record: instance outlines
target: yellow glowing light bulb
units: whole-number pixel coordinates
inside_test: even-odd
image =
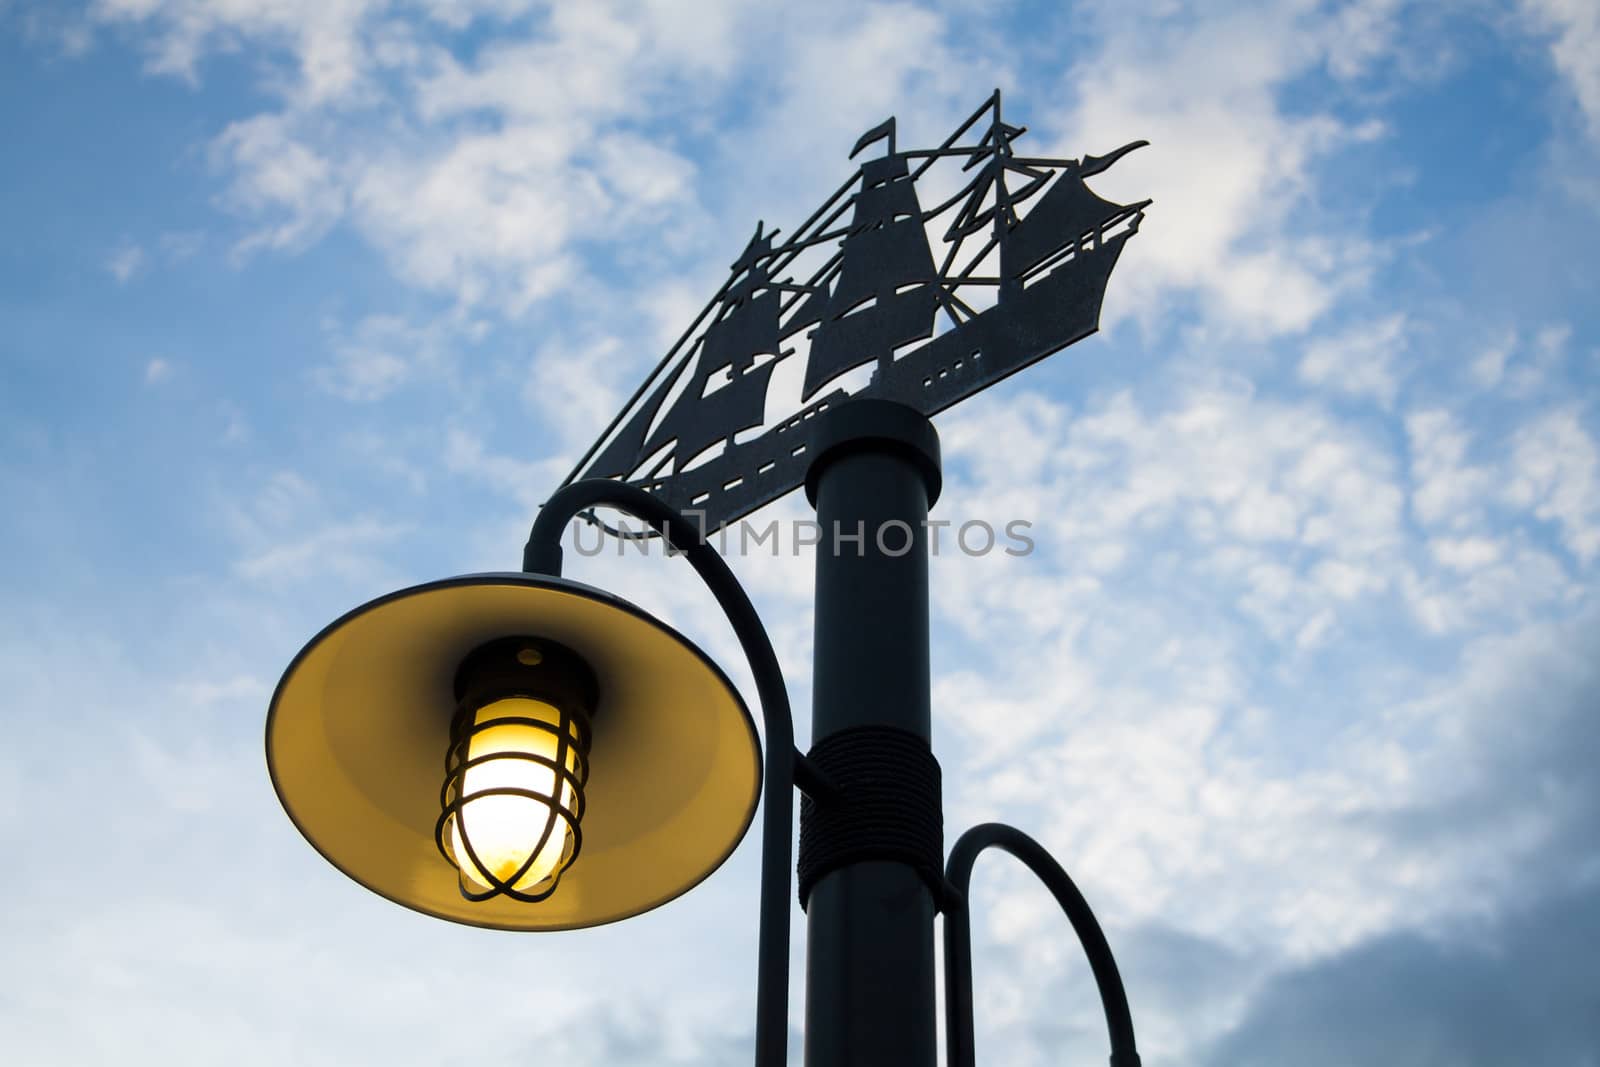
[[[570,811],[575,803],[573,788],[551,765],[516,757],[524,753],[557,762],[559,737],[555,731],[514,721],[493,726],[495,720],[511,718],[534,719],[560,729],[561,714],[547,703],[523,697],[498,700],[476,711],[474,722],[479,727],[470,738],[467,755],[470,760],[503,755],[466,768],[460,794],[468,798],[450,825],[450,848],[463,877],[481,891],[492,888],[487,874],[521,892],[532,889],[557,869],[567,848],[570,829],[565,819],[556,812],[548,837],[522,875],[511,881],[537,845],[552,813],[548,802],[521,794],[474,795],[484,790],[510,788],[553,799]],[[565,762],[568,771],[577,772],[576,738],[569,733]],[[468,852],[464,837],[471,840],[472,853]]]

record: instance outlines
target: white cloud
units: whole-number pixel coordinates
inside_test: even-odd
[[[1401,587],[1407,606],[1420,626],[1433,635],[1463,635],[1488,627],[1500,629],[1528,620],[1581,598],[1583,588],[1574,582],[1561,562],[1550,553],[1526,544],[1520,536],[1500,538],[1476,537],[1458,539],[1438,538],[1428,542],[1428,555],[1441,569],[1418,568],[1402,574]]]
[[[940,671],[935,694],[954,824],[1000,817],[1018,821],[1066,861],[1114,933],[1151,921],[1282,960],[1319,958],[1382,932],[1479,914],[1516,894],[1518,860],[1543,855],[1559,816],[1528,796],[1475,833],[1470,820],[1448,820],[1453,837],[1425,848],[1396,829],[1413,811],[1454,804],[1462,774],[1429,754],[1463,747],[1453,759],[1482,760],[1497,749],[1496,698],[1472,688],[1490,661],[1509,679],[1541,644],[1539,615],[1585,602],[1563,566],[1527,538],[1485,525],[1508,512],[1497,491],[1516,464],[1471,466],[1472,441],[1450,412],[1412,414],[1412,510],[1429,534],[1413,534],[1401,516],[1404,488],[1383,427],[1369,433],[1310,404],[1290,404],[1229,382],[1182,386],[1162,401],[1111,393],[1073,412],[1027,393],[1001,407],[977,400],[942,424],[948,479],[944,508],[970,514],[1025,507],[1057,517],[1039,555],[1010,570],[984,559],[936,571],[938,614],[980,643],[998,633],[1030,651],[1024,664],[999,656],[985,669]],[[1060,920],[1009,881],[985,905],[998,909],[988,935],[1020,960],[986,1008],[991,1026],[1024,1026],[1040,1009],[1028,991],[1060,972],[1043,925]],[[1530,494],[1512,520],[1544,506],[1571,514],[1588,476],[1582,462],[1552,468],[1548,456],[1581,454],[1571,422],[1533,420],[1524,468]],[[1400,650],[1417,634],[1478,634],[1487,628],[1516,635],[1463,652],[1459,670],[1429,677],[1404,665],[1404,654],[1356,667],[1373,641]],[[1135,570],[1106,583],[1087,564],[1092,545],[1119,543]],[[1464,739],[1451,703],[1465,700],[1476,710]],[[1579,626],[1559,636],[1559,647],[1572,650],[1586,632]]]
[[[282,470],[270,475],[253,495],[222,500],[218,515],[237,545],[238,555],[232,567],[233,573],[275,591],[312,583],[333,583],[366,590],[390,577],[380,551],[406,531],[405,524],[376,515],[354,514],[330,507],[322,490],[294,471]]]
[[[198,677],[177,684],[176,691],[185,704],[200,708],[210,708],[215,705],[234,701],[247,705],[264,702],[271,694],[270,686],[260,678],[244,673],[222,678]]]
[[[230,401],[223,401],[217,406],[216,414],[222,426],[219,436],[221,443],[229,445],[241,445],[251,439],[251,430],[249,422],[242,411]]]
[[[1330,11],[1332,25],[1329,32],[1327,63],[1331,72],[1340,79],[1353,80],[1370,74],[1374,64],[1382,60],[1391,48],[1396,32],[1395,19],[1405,6],[1405,0],[1355,0]]]
[[[1568,355],[1568,343],[1572,332],[1569,324],[1557,322],[1544,326],[1533,333],[1530,344],[1524,344],[1505,374],[1505,386],[1509,394],[1518,398],[1528,398],[1539,394],[1551,381],[1559,379]]]
[[[1410,506],[1418,519],[1426,525],[1460,528],[1478,522],[1482,504],[1493,486],[1493,476],[1487,467],[1469,464],[1467,460],[1468,437],[1452,414],[1444,410],[1426,410],[1407,415],[1405,425],[1410,451],[1413,486]]]
[[[275,5],[109,0],[95,11],[102,20],[138,23],[156,45],[155,69],[193,78],[201,56],[247,42],[289,59],[296,74],[282,89],[283,108],[233,123],[213,143],[213,158],[230,176],[225,202],[258,224],[239,247],[299,250],[345,219],[386,254],[395,272],[408,283],[516,315],[553,296],[614,283],[593,276],[583,261],[590,248],[635,255],[640,233],[652,234],[652,256],[687,242],[699,249],[726,211],[770,216],[775,206],[809,210],[790,198],[834,179],[844,149],[863,128],[899,106],[903,123],[927,118],[936,129],[989,90],[998,74],[982,56],[958,55],[944,38],[945,18],[909,4],[812,6],[804,33],[769,12],[740,3],[699,3],[692,20],[668,3],[556,5],[532,23],[520,19],[524,5],[489,3],[470,8],[428,7],[425,18],[374,0]],[[428,17],[460,29],[480,19],[505,31],[481,48],[456,53],[426,39]],[[706,140],[717,125],[731,132],[713,151],[743,170],[705,181],[678,138]],[[736,77],[772,83],[768,106],[749,116],[733,105],[759,91],[725,94]],[[671,118],[675,135],[663,137],[657,118]],[[736,179],[742,192],[719,196],[718,189]]]
[[[1435,559],[1445,566],[1457,570],[1472,571],[1497,561],[1502,557],[1503,547],[1496,541],[1481,537],[1433,538],[1429,540],[1428,546]]]
[[[504,498],[518,503],[522,512],[515,521],[518,527],[526,527],[535,509],[568,472],[560,458],[548,458],[532,461],[493,452],[479,434],[460,428],[449,431],[441,457],[444,470],[455,475],[474,479],[495,488]],[[501,544],[515,544],[521,542],[502,539]]]
[[[1422,626],[1435,634],[1469,630],[1488,620],[1524,620],[1533,612],[1569,602],[1581,593],[1582,584],[1554,555],[1537,546],[1539,521],[1549,522],[1583,569],[1600,550],[1600,475],[1595,443],[1572,408],[1537,411],[1510,428],[1501,440],[1476,440],[1452,413],[1439,409],[1415,412],[1404,420],[1410,447],[1411,482],[1410,509],[1426,536],[1426,556],[1435,570],[1406,570],[1400,583],[1408,605]],[[1468,455],[1480,451],[1486,458],[1475,463]]]
[[[582,344],[550,344],[543,346],[533,359],[523,391],[525,401],[554,432],[553,441],[561,453],[574,459],[614,417],[621,407],[627,382],[618,378],[618,368],[633,368],[623,357],[622,344],[616,337],[605,337]]]
[[[464,136],[435,157],[394,156],[365,168],[355,179],[352,196],[364,230],[389,254],[397,272],[414,285],[453,294],[466,305],[492,300],[517,313],[575,279],[580,270],[567,249],[577,226],[605,218],[611,206],[602,185],[569,158],[572,144],[559,130],[517,126],[501,132]]]
[[[144,367],[143,376],[146,384],[154,384],[166,380],[171,374],[173,369],[171,364],[168,360],[157,357],[149,360]]]
[[[1309,405],[1290,405],[1257,396],[1253,387],[1237,380],[1225,379],[1182,388],[1173,400],[1140,406],[1129,392],[1114,393],[1068,421],[1064,409],[1033,395],[1002,410],[991,405],[951,418],[944,435],[948,454],[960,458],[972,452],[990,498],[1041,478],[1053,497],[1094,486],[1092,494],[1056,509],[1041,501],[1038,511],[1067,517],[1057,536],[1123,542],[1133,532],[1154,532],[1172,524],[1188,530],[1204,544],[1293,542],[1354,560],[1397,543],[1400,496],[1390,461],[1379,446]],[[1063,440],[1064,446],[1050,453],[1024,444],[1041,439]],[[1032,457],[1010,470],[1013,456]]]
[[[365,316],[350,329],[328,324],[332,360],[314,370],[313,378],[320,387],[333,394],[355,402],[378,401],[396,389],[419,379],[450,381],[454,376],[461,346],[482,336],[483,325],[460,315],[445,316],[418,324],[396,315],[378,314]]]
[[[1356,396],[1369,396],[1385,409],[1392,408],[1398,387],[1395,365],[1406,345],[1407,325],[1405,314],[1396,313],[1370,323],[1360,324],[1336,335],[1320,337],[1311,341],[1299,366],[1299,375],[1304,381]]]
[[[1343,728],[1307,752],[1297,728],[1256,733],[1228,698],[1215,711],[1182,707],[1153,655],[1133,686],[1084,685],[1075,671],[1060,690],[1045,681],[1024,701],[995,700],[996,679],[945,680],[937,693],[940,705],[962,709],[946,723],[974,750],[987,753],[995,724],[1041,717],[1054,724],[1048,734],[975,767],[966,759],[957,810],[975,818],[1018,817],[1064,861],[1098,911],[1120,956],[1146,921],[1252,955],[1260,967],[1328,957],[1385,931],[1451,929],[1522,901],[1529,867],[1540,869],[1540,886],[1567,886],[1582,870],[1582,851],[1571,844],[1591,832],[1597,800],[1581,754],[1551,758],[1584,732],[1593,669],[1586,656],[1591,619],[1560,626],[1536,625],[1463,648],[1457,667],[1409,692],[1344,688]],[[1046,1010],[1044,993],[1067,969],[1056,912],[1015,875],[979,888],[977,942],[1001,948],[1012,967],[985,973],[990,1027],[1027,1027]],[[1198,1011],[1187,997],[1166,1012],[1166,1025]],[[1537,702],[1537,725],[1504,713]],[[1533,767],[1546,788],[1523,788]],[[1192,1026],[1226,1028],[1227,1021],[1207,1017]],[[1306,705],[1277,715],[1314,715]]]
[[[1510,465],[1510,479],[1504,486],[1505,497],[1514,505],[1530,509],[1538,517],[1558,524],[1564,545],[1587,567],[1600,553],[1600,448],[1585,429],[1576,410],[1570,408],[1546,413],[1516,433]]]
[[[1309,404],[1284,404],[1227,379],[1180,387],[1171,397],[1139,403],[1128,392],[1099,397],[1077,414],[1032,393],[1000,405],[979,399],[945,420],[940,428],[948,471],[941,512],[957,518],[1031,518],[1038,550],[1028,558],[988,557],[935,562],[934,594],[943,617],[976,642],[1004,631],[1043,648],[1041,657],[1060,686],[1087,669],[1146,647],[1144,634],[1195,631],[1224,642],[1214,656],[1188,655],[1194,674],[1183,691],[1226,693],[1230,686],[1212,673],[1243,645],[1264,644],[1290,655],[1323,647],[1382,603],[1405,571],[1408,547],[1397,468],[1382,436],[1359,431]],[[1032,728],[1007,711],[1008,737],[1025,745]],[[1077,706],[1069,695],[1056,706]]]
[[[213,158],[233,175],[226,194],[227,204],[242,212],[252,214],[280,213],[282,221],[251,234],[239,245],[242,253],[259,247],[298,249],[320,238],[343,214],[346,193],[341,189],[334,163],[297,136],[287,116],[264,114],[230,124],[213,144]]]
[[[1470,364],[1469,373],[1473,381],[1482,388],[1489,389],[1499,385],[1504,375],[1507,362],[1512,355],[1516,345],[1516,334],[1512,332],[1484,349]]]
[[[186,230],[163,233],[160,237],[159,242],[163,254],[169,259],[176,262],[191,259],[201,251],[205,244],[205,236],[203,232]]]
[[[1065,94],[1074,107],[1064,125],[1068,152],[1100,152],[1138,136],[1152,143],[1094,182],[1114,199],[1154,197],[1150,228],[1160,236],[1131,243],[1105,315],[1111,321],[1142,308],[1162,306],[1177,292],[1193,292],[1203,317],[1249,335],[1274,335],[1304,330],[1329,308],[1340,292],[1362,283],[1373,255],[1364,238],[1319,223],[1313,211],[1316,169],[1332,151],[1382,135],[1381,126],[1346,122],[1328,111],[1291,114],[1282,107],[1277,94],[1288,83],[1329,60],[1353,68],[1371,62],[1385,47],[1389,23],[1373,14],[1352,34],[1349,9],[1333,17],[1302,3],[1276,3],[1199,17],[1185,4],[1172,4],[1156,12],[1104,7],[1092,9],[1106,34],[1099,51],[1076,62]]]
[[[1548,360],[1555,360],[1561,358],[1572,335],[1572,329],[1568,323],[1554,323],[1544,327],[1536,334],[1536,342],[1539,352]]]
[[[140,23],[149,27],[147,70],[197,83],[199,61],[209,51],[226,51],[242,39],[252,39],[291,53],[295,72],[290,92],[307,102],[331,101],[354,88],[371,62],[363,38],[364,23],[390,5],[386,0],[225,0],[95,0],[90,12],[94,20],[113,23]]]
[[[625,113],[638,106],[630,91],[653,59],[646,52],[645,28],[609,4],[562,5],[553,9],[546,34],[537,38],[499,41],[481,50],[467,66],[448,56],[439,57],[436,69],[420,78],[417,88],[417,105],[423,117],[433,120],[466,113],[480,113],[506,119],[510,124],[552,126],[572,124],[580,130],[599,120]]]
[[[408,377],[410,369],[406,360],[383,348],[360,344],[344,343],[335,349],[335,364],[318,375],[319,382],[331,392],[353,400],[375,400],[384,396]]]
[[[1567,83],[1585,118],[1590,137],[1600,143],[1600,10],[1588,0],[1522,0],[1520,7],[1538,33],[1554,36],[1550,46],[1552,61]]]
[[[1387,578],[1380,572],[1336,559],[1325,559],[1311,569],[1310,577],[1319,587],[1338,600],[1351,600],[1365,593],[1381,590],[1387,585]]]
[[[329,575],[359,579],[374,573],[371,556],[376,547],[393,539],[403,532],[403,527],[368,518],[326,525],[296,540],[271,545],[242,558],[237,565],[238,573],[251,580],[274,583],[301,581]]]
[[[267,223],[250,233],[239,248],[299,249],[318,239],[354,205],[355,220],[411,283],[520,311],[579,275],[567,244],[645,225],[683,197],[693,170],[680,154],[634,130],[606,126],[634,118],[666,79],[717,72],[733,52],[727,39],[733,8],[708,8],[689,21],[664,6],[557,5],[529,39],[525,27],[464,65],[418,36],[427,25],[379,0],[212,4],[183,0],[105,0],[93,10],[98,20],[141,24],[153,46],[152,69],[195,79],[200,57],[247,41],[289,58],[295,74],[284,90],[284,109],[232,123],[213,143],[213,159],[231,175],[226,200],[233,209]],[[518,17],[529,5],[492,3],[432,9],[429,15],[461,28],[482,16],[494,21]],[[391,113],[390,129],[380,140],[354,134],[376,109]],[[396,90],[415,93],[414,109]],[[484,130],[480,114],[501,128]]]
[[[118,282],[125,284],[135,276],[144,265],[145,257],[143,250],[137,244],[125,243],[113,252],[106,260],[106,268]]]

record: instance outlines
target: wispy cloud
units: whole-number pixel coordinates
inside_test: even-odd
[[[1584,117],[1590,137],[1600,144],[1600,14],[1593,5],[1580,0],[1522,0],[1520,7],[1537,32],[1551,37],[1550,50],[1552,61],[1564,77]]]
[[[110,254],[106,261],[106,268],[119,283],[127,283],[141,270],[145,262],[145,254],[140,246],[130,243],[125,243]]]
[[[1508,361],[1512,355],[1517,338],[1513,333],[1486,347],[1470,364],[1469,372],[1474,382],[1484,388],[1493,388],[1499,385],[1504,376]]]
[[[243,38],[288,53],[293,74],[290,91],[299,98],[314,102],[337,97],[355,88],[371,61],[364,32],[370,19],[390,6],[386,0],[339,0],[333,3],[299,0],[288,3],[237,3],[220,5],[200,0],[95,0],[90,9],[92,17],[100,22],[142,24],[153,31],[146,36],[148,71],[176,76],[196,85],[200,79],[200,62],[208,53],[227,50]]]
[[[273,473],[253,494],[221,500],[218,517],[239,548],[232,570],[239,576],[275,591],[332,580],[364,591],[389,573],[378,553],[406,531],[406,524],[374,514],[351,515],[331,511],[321,490],[299,473],[286,470]]]
[[[1331,12],[1277,2],[1197,20],[1197,10],[1180,3],[1155,12],[1091,5],[1101,38],[1096,49],[1076,61],[1064,83],[1072,108],[1061,128],[1072,151],[1105,151],[1136,135],[1152,143],[1096,182],[1113,197],[1154,197],[1162,240],[1133,243],[1127,254],[1129,282],[1119,286],[1107,309],[1112,319],[1191,293],[1206,319],[1248,335],[1275,335],[1306,330],[1341,293],[1364,280],[1374,261],[1369,239],[1319,215],[1315,207],[1316,169],[1335,153],[1384,135],[1381,120],[1352,121],[1336,108],[1289,111],[1280,101],[1282,89],[1327,63],[1354,76],[1388,48],[1392,29],[1375,4],[1353,34],[1354,8]]]
[[[228,189],[227,201],[238,209],[252,214],[277,213],[281,220],[248,236],[239,246],[240,253],[262,247],[297,249],[321,237],[343,214],[345,199],[333,162],[297,137],[287,116],[262,115],[230,124],[214,144],[213,158],[235,175]]]
[[[1600,450],[1583,426],[1575,409],[1551,411],[1518,432],[1513,443],[1510,480],[1505,487],[1507,499],[1514,505],[1532,510],[1534,516],[1557,523],[1563,543],[1586,566],[1600,554]]]
[[[484,335],[485,324],[458,316],[448,316],[418,323],[392,314],[367,315],[348,329],[335,322],[327,325],[332,353],[331,361],[316,368],[312,375],[318,386],[341,398],[357,402],[377,402],[398,388],[419,381],[450,385],[465,349]]]
[[[1404,314],[1394,314],[1369,324],[1362,324],[1337,335],[1320,337],[1310,343],[1299,366],[1300,377],[1309,383],[1356,396],[1368,396],[1386,409],[1393,407],[1398,389],[1396,365],[1402,356],[1405,343],[1406,320]]]

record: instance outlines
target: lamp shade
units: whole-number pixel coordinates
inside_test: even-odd
[[[685,637],[628,602],[577,582],[516,572],[460,576],[408,588],[367,603],[328,626],[297,655],[278,684],[267,715],[267,763],[280,801],[301,833],[330,863],[367,888],[411,909],[461,923],[498,929],[555,930],[600,925],[643,912],[681,895],[713,872],[739,844],[753,817],[761,785],[760,743],[750,713],[725,675]],[[550,897],[533,903],[502,896],[474,901],[462,896],[457,869],[438,850],[435,834],[456,696],[452,685],[463,658],[492,640],[530,634],[568,647],[590,667],[598,683],[582,823],[583,849]]]

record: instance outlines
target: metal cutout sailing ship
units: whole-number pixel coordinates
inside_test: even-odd
[[[708,531],[739,518],[803,484],[814,415],[850,397],[884,397],[932,415],[1094,332],[1110,274],[1151,200],[1125,206],[1102,199],[1084,183],[1145,141],[1079,160],[1020,157],[1012,145],[1026,130],[1003,121],[998,90],[936,149],[900,150],[893,117],[863,135],[851,153],[852,160],[881,144],[884,154],[861,159],[856,173],[782,243],[760,222],[727,281],[568,476],[622,478],[697,516]],[[768,396],[774,372],[805,348],[798,411],[767,425]],[[947,195],[926,209],[918,190],[938,192],[941,179]],[[868,364],[874,368],[866,384],[849,385]]]

